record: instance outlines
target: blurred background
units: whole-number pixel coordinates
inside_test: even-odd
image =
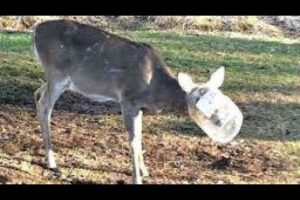
[[[168,30],[172,29],[183,30],[218,31],[230,31],[252,33],[262,33],[272,35],[278,35],[287,34],[293,36],[299,36],[300,26],[300,16],[0,16],[0,30],[7,30],[30,31],[34,25],[43,21],[54,19],[69,19],[93,25],[97,27],[109,30],[119,29],[126,30]]]

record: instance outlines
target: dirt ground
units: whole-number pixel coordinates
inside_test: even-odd
[[[40,129],[37,120],[33,101],[21,102],[15,105],[0,105],[0,128],[2,132],[0,143],[0,182],[8,184],[13,183],[24,184],[43,183],[84,184],[94,183],[103,184],[131,184],[131,175],[130,152],[126,134],[121,119],[119,104],[111,103],[103,104],[92,102],[84,98],[69,93],[64,95],[57,103],[53,115],[52,128],[53,132],[52,137],[53,147],[56,154],[59,169],[56,173],[46,169],[43,146]],[[143,143],[145,150],[145,161],[151,176],[145,179],[145,183],[152,184],[195,183],[193,184],[215,183],[299,183],[300,179],[290,172],[298,167],[296,160],[284,156],[280,149],[285,144],[280,141],[272,141],[238,137],[233,143],[223,146],[214,143],[199,130],[197,135],[193,133],[198,129],[188,117],[170,113],[159,115],[145,115],[144,122]],[[171,123],[176,121],[180,123]]]

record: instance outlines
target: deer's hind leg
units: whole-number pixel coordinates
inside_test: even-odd
[[[51,131],[50,125],[51,117],[52,110],[55,103],[63,92],[67,89],[68,85],[68,81],[64,80],[51,80],[49,81],[48,81],[38,89],[34,92],[35,99],[38,119],[40,124],[41,130],[43,137],[44,145],[46,152],[47,165],[49,169],[54,169],[56,168],[56,164],[53,151],[52,150],[51,145],[51,141],[50,137]]]

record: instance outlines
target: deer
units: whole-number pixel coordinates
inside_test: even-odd
[[[52,111],[55,103],[65,91],[71,91],[98,102],[114,101],[120,103],[122,119],[128,136],[130,146],[133,184],[143,184],[143,178],[150,175],[144,161],[142,143],[142,120],[144,112],[158,113],[166,109],[171,109],[190,116],[193,121],[212,138],[223,143],[230,142],[240,130],[242,122],[242,114],[235,104],[220,89],[224,80],[225,67],[221,67],[212,74],[207,82],[199,84],[194,82],[189,74],[179,72],[176,77],[151,45],[130,40],[89,25],[74,21],[61,19],[46,21],[36,25],[33,34],[33,44],[35,56],[44,68],[46,82],[34,92],[37,115],[42,134],[48,169],[53,170],[57,169],[54,153],[51,146],[51,130],[50,125]]]

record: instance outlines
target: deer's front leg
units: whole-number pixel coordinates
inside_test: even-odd
[[[133,183],[138,184],[142,184],[142,176],[148,175],[148,172],[144,164],[142,148],[142,118],[143,114],[139,107],[137,108],[129,104],[122,105],[122,113],[125,126],[129,136],[130,145],[131,149],[131,153],[133,169]]]

